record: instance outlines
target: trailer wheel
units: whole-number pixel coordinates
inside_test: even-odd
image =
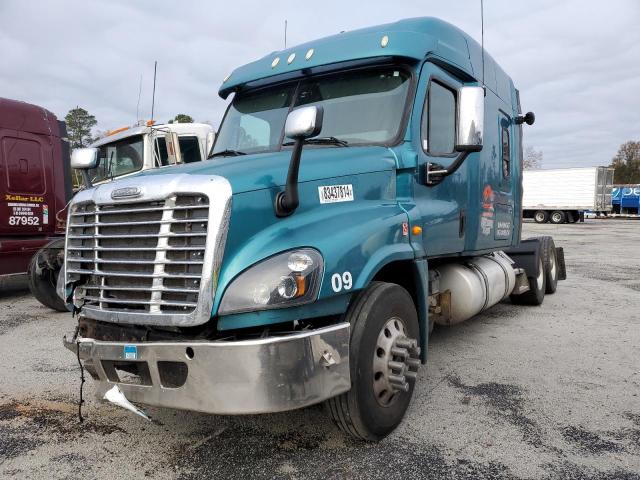
[[[546,294],[553,294],[557,289],[557,284],[559,277],[559,269],[555,245],[552,237],[548,236],[540,237],[544,268],[546,280],[545,291]]]
[[[511,300],[514,304],[527,305],[535,305],[533,306],[541,305],[543,302],[546,289],[546,277],[542,252],[539,252],[537,260],[538,264],[537,275],[533,276],[528,276],[529,286],[529,291],[519,295],[511,295]]]
[[[420,362],[420,349],[418,345],[419,331],[417,314],[411,296],[404,288],[390,283],[374,282],[361,293],[350,307],[346,317],[351,324],[350,367],[352,387],[350,391],[328,400],[326,406],[329,415],[342,431],[355,438],[368,441],[379,441],[392,432],[402,421],[411,399]]]
[[[549,220],[549,216],[548,212],[543,210],[540,210],[535,212],[534,217],[535,222],[541,224],[545,223]]]
[[[38,301],[44,305],[54,310],[61,312],[69,312],[67,306],[61,298],[57,295],[56,288],[59,270],[55,270],[45,267],[38,266],[38,252],[31,259],[28,270],[28,276],[29,288],[31,292]]]
[[[554,224],[561,224],[565,222],[565,217],[566,219],[565,213],[562,211],[553,211],[550,216],[550,222]]]

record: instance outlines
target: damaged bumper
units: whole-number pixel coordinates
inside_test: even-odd
[[[101,341],[69,335],[64,337],[64,345],[75,354],[79,351],[80,358],[97,383],[97,394],[100,399],[116,383],[130,401],[156,406],[190,410],[218,414],[248,414],[284,411],[303,407],[320,402],[350,389],[349,352],[349,323],[342,324],[287,335],[253,340],[229,341],[147,342],[133,343]]]

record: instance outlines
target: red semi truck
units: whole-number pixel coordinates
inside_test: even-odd
[[[50,242],[64,236],[66,219],[65,207],[72,195],[68,141],[65,123],[61,121],[51,112],[39,106],[0,97],[0,279],[27,273],[32,258],[39,249]],[[52,295],[51,302],[60,301]]]

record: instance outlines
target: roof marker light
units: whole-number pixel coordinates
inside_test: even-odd
[[[275,57],[272,62],[271,65],[272,68],[274,68],[279,64],[280,60],[280,58],[279,57]]]
[[[314,53],[314,49],[312,48],[306,52],[305,57],[306,60],[310,60]]]
[[[232,74],[228,74],[223,80],[223,83],[226,83],[229,79],[231,75]]]
[[[287,61],[288,64],[291,64],[294,60],[296,56],[296,54],[295,53],[291,53],[288,58]]]
[[[382,48],[384,48],[388,45],[389,41],[389,37],[386,35],[384,35],[381,40],[380,44]]]

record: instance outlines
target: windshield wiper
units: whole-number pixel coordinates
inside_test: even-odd
[[[346,140],[339,139],[333,136],[326,137],[321,137],[309,138],[304,141],[305,144],[330,145],[345,147],[349,146],[349,144]],[[295,142],[285,142],[282,146],[287,146],[294,145]]]
[[[241,151],[230,149],[227,149],[220,151],[213,154],[208,158],[212,158],[218,156],[235,156],[246,155],[246,153]]]

